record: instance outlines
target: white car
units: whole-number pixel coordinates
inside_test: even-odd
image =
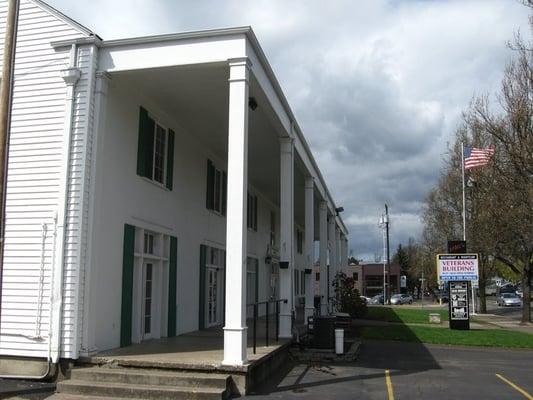
[[[497,305],[500,306],[521,306],[522,302],[520,298],[514,293],[503,293],[498,297],[497,301]]]
[[[391,304],[396,305],[409,304],[413,304],[413,297],[407,294],[396,294],[392,296],[390,300]]]

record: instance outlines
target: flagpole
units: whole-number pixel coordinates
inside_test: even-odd
[[[465,174],[464,151],[464,144],[465,143],[461,142],[462,166],[462,195],[463,217],[463,239],[466,243],[466,207],[465,184]],[[475,306],[475,293],[474,288],[473,281],[470,281],[471,287],[472,309],[472,315],[476,315]]]
[[[463,240],[466,241],[466,206],[465,185],[465,179],[464,158],[464,144],[462,141],[461,143],[462,166],[462,206],[463,210],[462,214],[463,218]]]

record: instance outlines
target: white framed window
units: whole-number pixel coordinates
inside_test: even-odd
[[[247,227],[253,231],[257,231],[258,227],[257,210],[258,212],[258,197],[248,192],[247,197]]]
[[[163,125],[151,114],[145,108],[140,107],[138,147],[137,164],[137,174],[146,178],[172,191],[173,179],[174,132]]]
[[[224,215],[226,214],[227,178],[227,175],[223,170],[216,167],[211,160],[208,159],[207,168],[207,179],[206,202],[206,207],[211,210],[219,214]]]
[[[165,184],[166,173],[166,169],[167,137],[168,133],[167,129],[163,127],[156,122],[154,130],[154,145],[153,168],[153,180],[161,184]]]

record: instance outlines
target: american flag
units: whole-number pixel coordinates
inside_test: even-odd
[[[464,166],[465,170],[480,166],[486,165],[488,163],[495,151],[495,148],[488,148],[484,149],[482,148],[478,148],[464,147]]]

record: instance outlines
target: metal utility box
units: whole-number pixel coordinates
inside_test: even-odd
[[[335,345],[335,333],[334,333],[336,318],[333,316],[322,316],[314,318],[314,330],[313,347],[321,349],[333,349]]]

